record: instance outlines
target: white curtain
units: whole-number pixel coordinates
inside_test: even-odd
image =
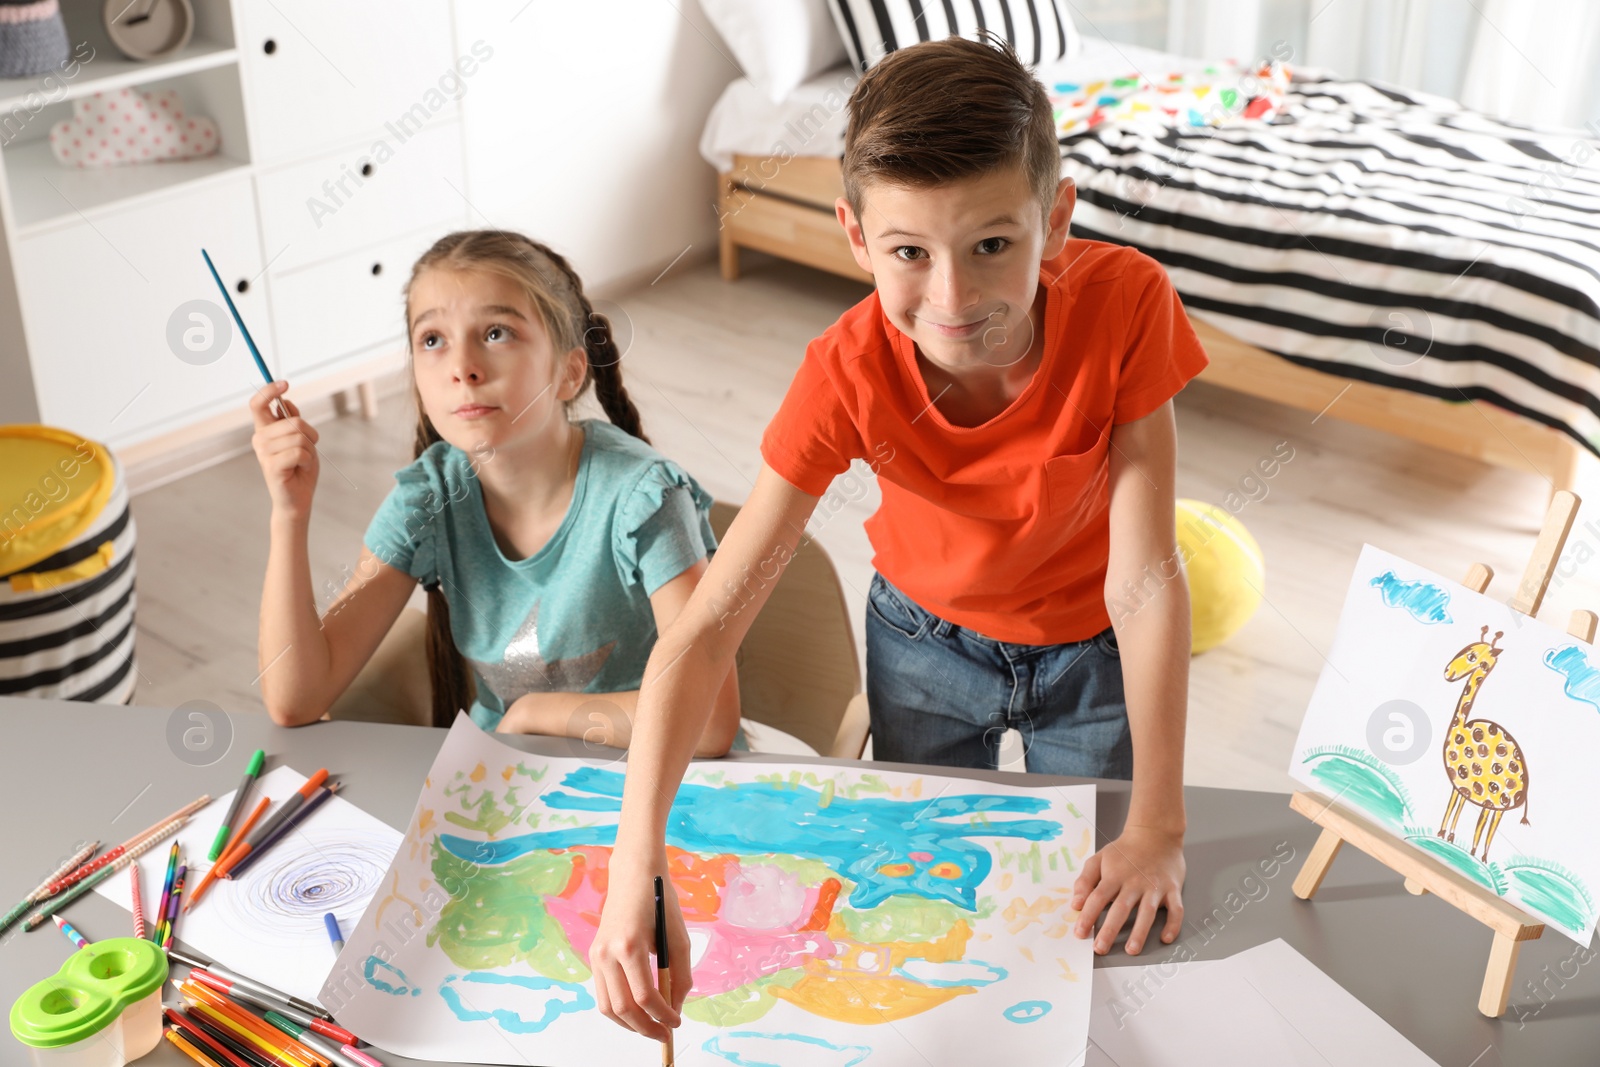
[[[1280,41],[1289,42],[1297,65],[1447,96],[1502,119],[1544,127],[1582,127],[1591,123],[1600,135],[1600,0],[1070,0],[1083,31],[1185,55],[1245,61],[1267,54]]]
[[[1593,123],[1600,128],[1600,7],[1591,0],[1476,0],[1481,12],[1460,99],[1469,106],[1509,120],[1540,126],[1580,127]]]

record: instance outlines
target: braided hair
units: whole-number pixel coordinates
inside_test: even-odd
[[[620,365],[622,357],[607,317],[595,311],[577,273],[564,258],[547,246],[518,233],[501,230],[456,231],[442,238],[418,259],[404,288],[407,301],[407,343],[409,352],[411,329],[410,290],[424,271],[439,269],[493,273],[517,283],[529,298],[558,353],[582,346],[586,355],[585,374],[574,401],[593,383],[596,396],[609,422],[648,444],[638,411],[623,384]],[[458,710],[468,706],[475,698],[472,675],[452,637],[448,604],[441,585],[426,587],[428,606],[427,653],[432,694],[432,721],[435,726],[450,727]],[[412,390],[418,416],[413,451],[413,460],[442,438],[425,413],[414,377]]]

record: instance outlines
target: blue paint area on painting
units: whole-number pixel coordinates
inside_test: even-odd
[[[1591,664],[1583,650],[1577,646],[1568,646],[1563,648],[1548,650],[1543,658],[1544,665],[1565,676],[1564,691],[1569,698],[1587,703],[1600,711],[1600,669]]]
[[[585,986],[537,976],[517,976],[483,972],[472,972],[462,976],[452,975],[444,979],[438,993],[457,1018],[463,1021],[492,1021],[507,1033],[524,1034],[541,1032],[562,1014],[581,1012],[595,1007],[595,1002]],[[493,1007],[483,1011],[479,1006],[494,999],[497,992],[512,993],[517,1007]],[[457,984],[475,987],[465,993],[456,988]],[[532,1009],[540,1012],[537,1018],[530,1018],[525,1013]],[[555,994],[544,997],[526,995],[541,992]]]
[[[1009,972],[1003,967],[974,959],[937,963],[916,959],[908,959],[905,964],[893,969],[895,974],[926,986],[943,988],[966,987],[982,987],[1005,979]]]
[[[1042,841],[1059,836],[1062,824],[1046,819],[989,820],[989,814],[1046,811],[1047,800],[1030,796],[971,794],[906,801],[877,797],[852,799],[835,794],[825,801],[818,789],[794,784],[761,782],[718,787],[689,783],[682,784],[669,815],[665,842],[680,849],[707,854],[785,854],[822,861],[856,883],[848,902],[857,909],[871,908],[894,894],[916,895],[976,910],[976,889],[992,870],[992,851],[972,838],[1006,837]],[[444,850],[464,860],[486,866],[501,865],[534,851],[615,843],[615,824],[528,833],[498,841],[481,841],[445,834],[438,839]],[[557,789],[540,799],[551,809],[619,811],[624,774],[585,766],[566,775],[561,784],[589,795],[580,796]]]
[[[1010,1022],[1022,1024],[1034,1022],[1042,1018],[1052,1010],[1053,1006],[1050,1002],[1036,1000],[1020,1002],[1005,1009],[1003,1013]]]
[[[368,957],[363,966],[364,977],[368,984],[379,991],[394,996],[419,996],[422,990],[410,986],[408,978],[397,968],[375,955]],[[388,972],[396,981],[391,981],[379,976],[380,970]]]
[[[731,1031],[710,1037],[702,1046],[704,1050],[738,1067],[782,1067],[794,1061],[794,1054],[805,1051],[807,1063],[829,1062],[829,1067],[854,1067],[866,1060],[873,1050],[869,1046],[853,1045],[837,1045],[820,1038],[796,1033],[763,1033],[755,1031]],[[771,1051],[781,1054],[781,1059],[748,1058],[755,1050],[747,1047],[764,1041],[777,1042],[807,1046],[804,1050],[784,1047],[780,1045]],[[841,1053],[839,1059],[827,1061],[817,1059],[817,1050]],[[740,1047],[726,1047],[735,1044]]]
[[[1386,605],[1405,610],[1418,621],[1425,624],[1448,624],[1453,621],[1446,608],[1450,600],[1450,594],[1436,585],[1423,581],[1406,581],[1399,579],[1391,570],[1370,580],[1370,585],[1379,589]]]

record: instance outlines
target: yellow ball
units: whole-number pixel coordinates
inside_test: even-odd
[[[1179,499],[1176,503],[1177,543],[1186,571],[1192,610],[1192,654],[1197,654],[1223,643],[1243,626],[1258,609],[1264,590],[1264,558],[1261,548],[1239,520],[1222,507],[1195,500]]]

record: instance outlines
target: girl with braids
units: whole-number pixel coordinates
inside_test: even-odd
[[[314,604],[307,549],[308,524],[318,472],[317,434],[287,399],[283,380],[262,389],[250,403],[256,427],[253,444],[272,498],[271,543],[262,601],[259,646],[263,700],[276,723],[295,726],[319,719],[365,665],[420,581],[428,593],[428,654],[434,725],[448,726],[462,708],[484,729],[572,736],[625,746],[645,665],[656,639],[687,602],[715,545],[708,521],[711,499],[686,472],[651,448],[620,376],[620,355],[605,317],[594,312],[577,275],[560,255],[520,234],[487,230],[451,233],[416,262],[404,292],[417,419],[414,458],[369,524],[358,571],[320,620]],[[730,671],[695,751],[723,755],[739,732],[737,677]],[[569,418],[568,407],[592,384],[608,420]],[[284,418],[269,413],[272,400],[283,403]]]

